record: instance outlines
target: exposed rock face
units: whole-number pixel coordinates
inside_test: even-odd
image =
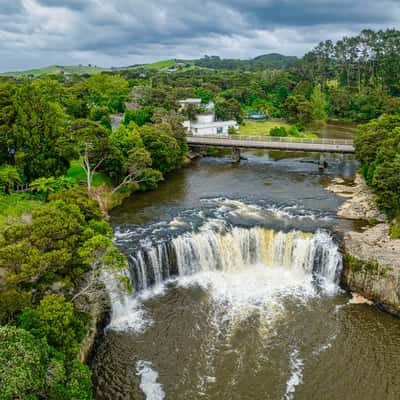
[[[105,324],[106,324],[110,314],[110,304],[108,295],[104,286],[100,285],[97,289],[95,295],[90,302],[83,301],[82,304],[76,304],[81,311],[89,312],[91,317],[89,328],[87,334],[82,342],[78,358],[81,362],[85,363],[89,362],[95,346],[96,342],[102,338]]]
[[[343,274],[343,281],[350,289],[361,294],[367,298],[382,305],[386,310],[400,316],[400,240],[391,240],[389,236],[389,228],[387,224],[380,224],[361,233],[355,232],[350,232],[344,237],[345,259],[345,266]]]
[[[348,186],[342,179],[335,179],[327,189],[339,195],[348,199],[338,210],[337,215],[343,218],[383,222],[362,232],[347,232],[344,238],[345,266],[343,271],[342,282],[351,290],[378,304],[387,311],[400,316],[400,240],[391,240],[389,233],[389,226],[385,221],[385,217],[377,208],[374,203],[372,194],[361,175],[357,175],[352,186]]]

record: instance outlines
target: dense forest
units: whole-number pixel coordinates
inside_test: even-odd
[[[224,60],[217,57],[206,57],[196,61],[190,67],[175,71],[157,70],[143,67],[118,71],[104,71],[93,76],[61,73],[42,77],[20,78],[0,77],[0,300],[0,399],[91,399],[90,369],[77,359],[82,341],[88,331],[92,303],[96,301],[96,289],[101,283],[101,270],[105,268],[119,269],[127,263],[111,242],[111,229],[105,220],[106,212],[136,191],[155,189],[160,182],[186,162],[188,150],[182,121],[199,111],[189,108],[180,113],[178,100],[189,97],[199,97],[205,105],[213,101],[217,119],[236,119],[239,124],[246,124],[245,113],[249,110],[261,111],[274,120],[281,119],[293,124],[295,133],[313,124],[323,124],[332,118],[360,123],[355,140],[357,155],[362,164],[360,170],[377,196],[377,203],[392,221],[392,237],[400,236],[400,32],[393,30],[374,32],[367,30],[355,37],[323,42],[301,59],[293,57],[260,57],[250,61]],[[116,116],[123,122],[113,127]],[[120,284],[131,290],[122,278]]]

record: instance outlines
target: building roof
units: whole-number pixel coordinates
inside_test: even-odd
[[[218,121],[207,123],[191,123],[191,128],[208,128],[217,127],[236,126],[237,124],[237,122],[233,120],[229,120],[227,121]]]
[[[179,103],[192,103],[199,104],[203,101],[199,98],[188,98],[186,99],[180,100]]]

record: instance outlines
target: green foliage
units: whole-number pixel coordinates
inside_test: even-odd
[[[172,136],[172,132],[170,127],[164,124],[160,124],[156,125],[147,125],[142,127],[140,132],[145,148],[150,154],[153,161],[153,168],[159,171],[163,174],[167,173],[177,168],[181,165],[183,158],[181,149],[176,139]]]
[[[132,122],[139,126],[142,126],[151,121],[152,116],[152,112],[150,107],[145,107],[140,109],[134,110],[126,110],[123,117],[123,124],[127,126]]]
[[[49,201],[62,201],[66,204],[78,207],[86,222],[90,222],[93,220],[100,221],[102,217],[98,202],[88,196],[87,191],[83,188],[75,187],[71,189],[64,189],[58,192],[54,193],[49,196]]]
[[[2,326],[0,330],[0,382],[0,399],[5,400],[23,399],[30,400],[38,400],[42,399],[55,400],[92,400],[91,376],[89,368],[76,360],[65,361],[61,353],[55,353],[44,338],[39,337],[23,329],[10,326]]]
[[[39,178],[30,183],[30,192],[38,194],[43,195],[46,200],[48,198],[49,194],[57,192],[61,190],[68,189],[72,188],[76,183],[74,179],[69,177],[62,176],[57,178],[52,177],[46,178]]]
[[[271,136],[278,137],[284,137],[288,136],[288,133],[284,127],[273,127],[275,128],[271,128],[270,133]]]
[[[110,112],[124,112],[124,102],[126,101],[129,90],[129,86],[127,81],[118,75],[98,74],[99,75],[94,75],[87,80],[87,86],[89,94],[89,100],[92,105],[103,106],[107,106]]]
[[[371,186],[375,193],[378,206],[386,212],[390,218],[396,217],[400,207],[400,116],[396,115],[383,115],[383,116],[364,125],[360,125],[357,131],[355,139],[356,156],[362,163],[361,171],[367,182]]]
[[[17,168],[6,164],[7,165],[4,165],[0,166],[0,190],[8,194],[14,189],[14,185],[18,183],[21,183],[22,181],[20,174]]]
[[[58,351],[62,352],[70,359],[74,358],[79,351],[80,343],[85,335],[87,318],[75,310],[74,305],[63,296],[55,294],[46,296],[41,300],[39,305],[32,309],[25,309],[19,317],[19,326],[24,329],[33,333],[37,337],[47,338],[47,342]]]
[[[392,223],[390,227],[390,235],[393,240],[398,239],[400,239],[400,219],[398,216]]]
[[[74,360],[71,365],[67,383],[66,386],[66,393],[64,399],[58,398],[61,400],[92,400],[92,392],[91,373],[89,367],[83,364],[76,360]]]
[[[69,166],[69,159],[71,144],[63,140],[63,134],[66,122],[65,115],[61,106],[54,102],[49,101],[43,93],[43,90],[32,84],[26,84],[19,88],[15,96],[15,100],[16,118],[12,128],[12,146],[16,149],[15,160],[16,165],[22,169],[26,178],[29,181],[42,177],[59,176],[64,174],[67,170]]]
[[[312,118],[314,122],[326,122],[328,116],[327,113],[327,103],[324,95],[321,89],[321,85],[317,84],[314,88],[311,97],[312,114]]]
[[[45,392],[46,388],[46,372],[49,361],[49,350],[46,341],[37,339],[27,331],[10,326],[4,326],[0,328],[0,398],[3,400],[24,399],[29,400],[39,400]]]
[[[109,115],[109,111],[108,107],[100,105],[94,105],[90,110],[90,119],[94,121],[100,121],[103,117],[107,117],[107,119]]]
[[[285,101],[282,107],[284,115],[290,120],[296,123],[299,123],[303,125],[307,125],[313,121],[313,112],[314,112],[312,103],[305,98],[304,96],[300,95],[295,95],[293,96],[289,96]]]
[[[195,88],[193,91],[193,95],[195,98],[199,98],[201,99],[203,104],[207,104],[213,99],[213,95],[212,91],[208,89],[203,87],[198,87],[200,88]]]
[[[240,124],[243,120],[243,112],[239,102],[235,98],[231,98],[227,100],[222,98],[217,98],[215,106],[215,114],[218,119],[225,120],[235,120]]]

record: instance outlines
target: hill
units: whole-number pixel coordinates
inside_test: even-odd
[[[198,60],[194,60],[194,64],[197,66],[215,69],[240,69],[254,71],[268,68],[283,69],[289,68],[295,65],[300,60],[294,56],[287,56],[275,53],[272,53],[259,56],[253,59],[246,60],[234,59],[222,59],[217,56],[206,56]]]
[[[111,69],[102,68],[95,66],[87,66],[83,65],[75,66],[59,66],[55,65],[46,67],[28,70],[23,71],[19,71],[5,72],[0,74],[0,76],[23,77],[28,77],[30,76],[35,77],[58,74],[63,73],[69,75],[76,74],[81,75],[86,74],[91,75],[110,70]]]
[[[190,60],[169,59],[147,64],[138,64],[125,67],[121,67],[103,68],[91,65],[65,66],[61,66],[55,65],[42,68],[20,71],[0,73],[0,76],[19,77],[35,77],[58,74],[62,73],[68,75],[76,74],[81,75],[87,74],[90,75],[108,71],[145,70],[164,71],[175,70],[184,71],[196,68],[225,69],[240,69],[254,71],[268,68],[283,69],[289,68],[297,63],[300,60],[294,56],[287,56],[275,53],[257,56],[259,57],[247,60],[233,59],[223,59],[217,56],[206,56],[200,59]]]

